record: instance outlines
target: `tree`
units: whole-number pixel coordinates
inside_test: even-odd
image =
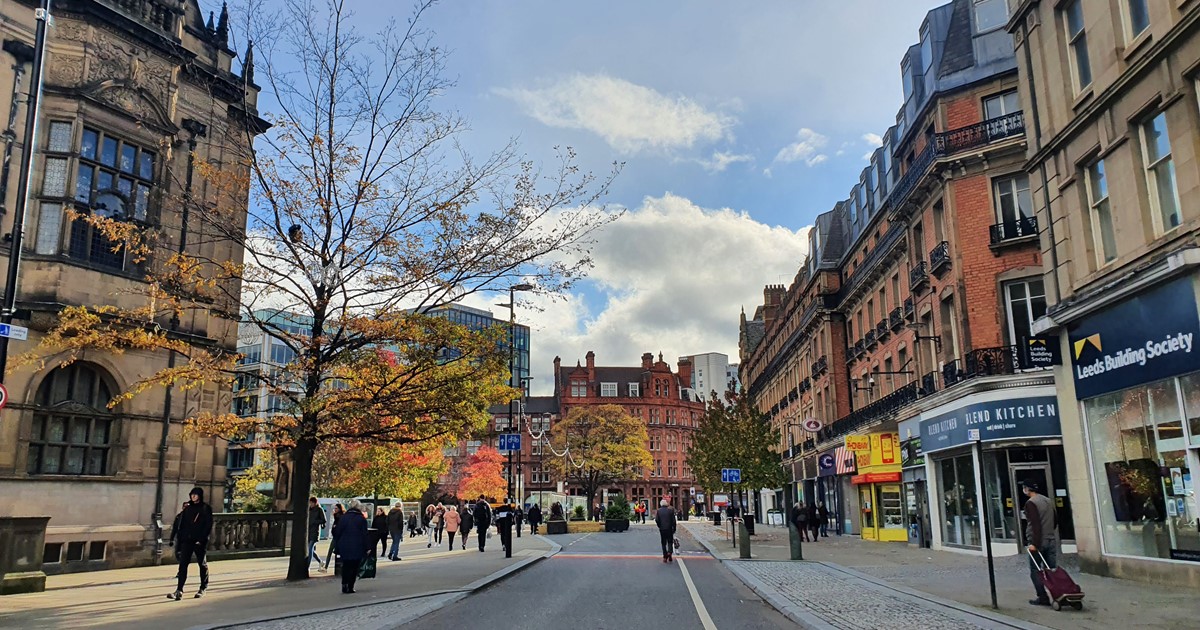
[[[165,212],[191,212],[195,220],[186,248],[166,241],[152,228],[94,214],[75,215],[147,264],[139,307],[104,305],[66,309],[25,363],[69,363],[86,352],[172,352],[170,365],[129,385],[118,400],[158,387],[186,390],[246,377],[284,402],[268,417],[240,418],[223,409],[190,410],[189,430],[223,438],[256,430],[270,436],[271,446],[288,451],[293,503],[311,494],[314,454],[323,443],[415,445],[468,435],[486,426],[489,405],[507,402],[518,392],[509,386],[504,329],[479,333],[427,313],[432,307],[529,282],[542,294],[560,294],[586,273],[592,232],[619,216],[596,206],[611,181],[580,173],[568,148],[547,171],[520,157],[512,144],[476,160],[456,141],[466,123],[437,109],[437,97],[453,85],[443,77],[445,56],[419,24],[430,3],[420,4],[406,25],[388,24],[372,37],[354,30],[344,0],[294,1],[268,11],[249,7],[247,30],[259,45],[258,77],[275,113],[268,122],[257,118],[253,102],[243,107],[244,128],[210,135],[214,150],[192,153],[199,192],[162,204]],[[208,321],[216,316],[270,336],[283,350],[275,368],[238,372],[239,355],[217,340],[176,333],[176,321]],[[305,513],[295,509],[287,579],[308,578]],[[255,66],[244,58],[245,80],[255,82]]]
[[[485,446],[479,448],[476,453],[472,454],[461,472],[460,479],[456,489],[457,497],[464,499],[472,499],[481,495],[487,497],[495,499],[504,497],[507,489],[507,483],[502,474],[504,459],[497,449]]]
[[[584,491],[589,505],[594,505],[596,495],[601,488],[615,482],[638,477],[640,469],[647,469],[654,463],[647,448],[648,432],[641,420],[629,414],[626,409],[618,405],[603,405],[594,407],[573,407],[563,419],[552,427],[549,438],[556,452],[568,451],[565,456],[550,459],[546,462],[559,478],[578,486]]]
[[[368,442],[348,443],[325,442],[319,446],[314,456],[312,493],[332,497],[384,496],[409,500],[416,498],[447,469],[447,464],[437,442],[400,445],[376,444]]]
[[[704,415],[687,451],[687,462],[700,484],[707,489],[721,488],[721,468],[741,468],[742,485],[751,488],[774,488],[782,486],[787,480],[779,455],[773,450],[780,442],[780,433],[772,428],[765,416],[757,410],[749,397],[728,391],[723,401],[714,391],[711,396]]]
[[[270,462],[255,464],[236,477],[234,486],[233,509],[238,512],[265,512],[271,509],[272,500],[270,496],[259,491],[258,486],[264,483],[270,482],[274,479],[275,471],[273,458]]]

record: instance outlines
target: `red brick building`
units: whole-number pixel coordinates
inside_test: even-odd
[[[555,358],[554,395],[562,418],[574,407],[614,404],[622,406],[646,423],[649,438],[647,446],[655,463],[638,478],[623,481],[607,488],[608,494],[621,493],[631,501],[645,500],[654,505],[666,497],[677,510],[691,508],[690,496],[696,481],[685,461],[687,449],[704,412],[704,403],[690,388],[692,365],[687,359],[679,361],[677,373],[659,356],[657,362],[651,353],[643,353],[641,366],[604,367],[595,365],[595,352],[588,351],[585,362],[572,367],[562,367],[560,358]],[[582,490],[568,486],[567,494],[582,495]]]

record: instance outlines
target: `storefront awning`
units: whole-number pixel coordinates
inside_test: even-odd
[[[856,475],[851,478],[851,482],[856,485],[870,483],[895,483],[901,480],[901,472],[884,472],[882,473],[869,473]]]

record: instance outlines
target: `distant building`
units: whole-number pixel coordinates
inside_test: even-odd
[[[707,402],[714,391],[721,399],[730,388],[730,367],[728,355],[714,352],[680,357],[680,361],[687,360],[691,362],[692,368],[690,386],[703,401]],[[734,382],[736,388],[736,366],[734,366]]]
[[[423,311],[426,315],[444,317],[453,322],[461,324],[473,331],[482,331],[498,326],[508,329],[510,323],[507,319],[497,318],[489,311],[458,304],[446,304],[430,308]],[[528,326],[517,323],[513,326],[514,338],[514,353],[513,368],[511,376],[513,387],[525,383],[523,390],[528,391],[528,377],[530,373],[530,330]],[[452,358],[456,352],[452,349],[444,349],[446,358]]]

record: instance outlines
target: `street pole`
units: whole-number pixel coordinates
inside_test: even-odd
[[[36,26],[33,59],[31,63],[30,85],[23,139],[23,147],[17,189],[17,194],[9,253],[6,282],[0,314],[0,323],[11,324],[14,318],[20,264],[28,203],[28,193],[32,175],[33,155],[36,147],[40,100],[43,86],[43,71],[47,34],[47,24],[50,18],[50,0],[42,0],[41,7],[35,12]],[[8,359],[9,337],[0,337],[0,383],[4,382]]]
[[[533,290],[533,285],[523,283],[509,286],[509,301],[507,305],[510,311],[509,332],[508,340],[509,346],[509,385],[514,388],[518,387],[515,371],[515,347],[516,343],[515,332],[515,292]],[[513,480],[512,451],[509,449],[507,462],[508,478],[507,496],[508,501],[513,501]],[[511,434],[514,418],[514,408],[513,403],[515,399],[510,399],[508,414],[509,424],[508,429]],[[519,455],[520,451],[518,448],[518,469],[519,467]]]
[[[986,490],[983,472],[984,464],[981,438],[975,439],[975,450],[978,460],[978,477],[979,491],[984,500],[976,502],[983,513],[984,535],[988,565],[992,609],[998,609],[997,595],[993,553],[990,532],[990,519],[986,503]]]

